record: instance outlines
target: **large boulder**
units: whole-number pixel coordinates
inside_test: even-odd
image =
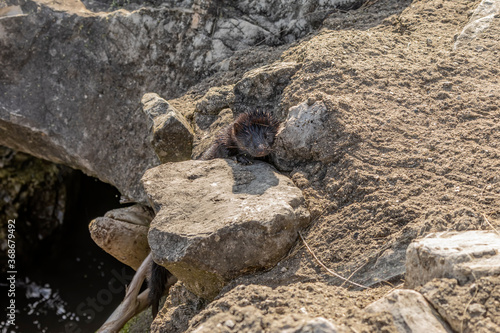
[[[0,13],[0,127],[0,144],[58,163],[69,165],[118,188],[127,200],[142,202],[147,201],[138,181],[145,170],[160,163],[148,141],[150,122],[141,111],[139,104],[142,95],[150,90],[168,98],[178,96],[210,73],[230,70],[233,65],[227,59],[237,52],[258,45],[273,46],[293,41],[317,27],[333,8],[353,1],[337,0],[321,1],[315,0],[226,2],[190,0],[181,2],[172,0],[157,2],[158,7],[147,7],[134,2],[130,12],[123,8],[112,12],[94,12],[88,9],[78,0],[49,1],[37,0],[18,1],[9,0]],[[244,60],[236,65],[241,72],[263,61],[258,55],[250,61]],[[89,2],[91,8],[104,9]]]
[[[244,166],[229,160],[218,159],[209,161],[190,161],[175,163],[167,163],[147,171],[142,180],[146,191],[157,213],[151,225],[148,237],[155,261],[164,266],[183,282],[189,290],[206,299],[213,299],[225,284],[236,277],[259,269],[268,268],[276,264],[288,251],[297,238],[299,230],[309,224],[309,213],[305,206],[301,191],[286,177],[276,172],[274,168],[264,162],[257,162],[253,165]]]

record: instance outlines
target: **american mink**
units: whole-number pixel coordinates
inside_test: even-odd
[[[232,123],[225,127],[217,134],[213,144],[201,157],[202,160],[208,160],[218,158],[223,158],[234,157],[239,163],[246,164],[251,164],[254,157],[262,157],[268,155],[272,150],[272,146],[279,128],[279,122],[269,113],[265,111],[257,110],[240,114]]]
[[[149,303],[152,307],[152,314],[154,319],[157,315],[159,310],[159,305],[161,298],[165,293],[178,279],[174,276],[166,269],[164,267],[157,264],[151,259],[150,274],[148,281],[148,289],[149,287],[148,300]]]

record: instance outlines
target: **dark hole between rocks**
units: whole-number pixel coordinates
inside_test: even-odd
[[[134,271],[107,254],[94,243],[89,234],[88,224],[93,218],[104,215],[108,210],[119,207],[119,192],[112,186],[101,182],[78,171],[63,172],[62,180],[66,189],[66,206],[63,224],[54,229],[46,238],[33,244],[34,248],[24,252],[30,254],[23,257],[19,256],[15,259],[17,268],[15,300],[16,304],[16,327],[6,327],[5,316],[0,319],[0,332],[95,332],[122,300],[124,295],[124,284],[131,280]],[[22,242],[23,232],[29,232],[29,227],[23,224],[27,219],[31,220],[31,227],[37,223],[36,217],[28,216],[26,212],[19,212],[19,216],[16,220],[16,242]],[[6,310],[10,298],[6,297],[8,290],[6,274],[2,273],[0,284],[0,306]]]

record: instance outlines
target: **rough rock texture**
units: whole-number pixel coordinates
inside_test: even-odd
[[[148,237],[155,260],[169,270],[195,294],[208,299],[213,299],[226,283],[236,277],[259,269],[272,267],[286,254],[298,236],[297,232],[309,223],[309,213],[305,206],[301,191],[286,177],[278,173],[268,164],[261,162],[248,166],[238,164],[230,160],[217,159],[210,161],[191,161],[165,164],[147,171],[142,180],[146,191],[158,213],[152,222]]]
[[[359,309],[356,305],[361,306],[368,304],[373,298],[351,293],[343,288],[330,286],[320,283],[299,283],[274,288],[258,285],[239,285],[230,289],[226,289],[223,296],[210,303],[196,316],[189,320],[188,332],[206,333],[211,332],[235,332],[244,333],[267,332],[277,333],[286,332],[300,333],[321,332],[381,332],[394,333],[398,332],[390,315],[385,313],[377,314],[371,314]],[[175,333],[181,331],[171,331]]]
[[[146,92],[153,91],[169,98],[184,92],[188,88],[216,71],[230,71],[234,65],[228,59],[236,53],[252,46],[276,45],[291,42],[311,31],[335,8],[341,4],[348,6],[355,1],[336,0],[322,1],[315,0],[301,1],[217,1],[201,0],[149,2],[150,7],[138,8],[136,1],[129,11],[123,9],[109,13],[89,11],[79,0],[49,1],[29,0],[20,4],[21,14],[5,16],[0,20],[0,124],[0,144],[58,163],[66,164],[114,185],[130,200],[146,201],[138,181],[145,170],[159,163],[148,141],[148,123],[139,107],[140,98]],[[247,68],[266,59],[259,56],[241,66]],[[103,9],[100,5],[88,4],[91,9]],[[7,4],[18,5],[17,1],[9,0]]]
[[[395,325],[400,333],[451,333],[452,331],[448,326],[439,316],[420,293],[412,290],[395,290],[383,298],[369,305],[365,310],[371,313],[388,312],[393,316]]]
[[[134,206],[112,210],[106,213],[104,217],[99,217],[91,221],[89,225],[90,234],[95,243],[105,251],[123,263],[137,270],[150,251],[147,239],[147,234],[150,222],[153,218],[152,212],[140,205],[134,205]]]
[[[455,36],[460,34],[481,1],[414,0],[410,1],[381,0],[368,2],[358,10],[345,13],[332,13],[324,22],[320,31],[283,50],[280,61],[297,63],[302,65],[289,79],[272,111],[284,114],[291,108],[306,102],[310,105],[321,102],[325,105],[327,116],[323,125],[328,130],[317,133],[324,141],[316,140],[324,162],[320,162],[317,155],[299,162],[286,161],[292,168],[289,175],[304,194],[314,220],[304,237],[317,257],[328,267],[356,282],[373,285],[368,291],[352,291],[350,295],[381,296],[386,281],[397,287],[405,270],[405,250],[412,240],[432,232],[500,229],[500,178],[499,151],[500,133],[500,72],[499,51],[500,21],[494,18],[488,27],[480,32],[472,43],[454,50]],[[241,285],[252,285],[265,295],[270,295],[266,288],[278,288],[284,299],[291,299],[296,292],[291,285],[299,281],[321,281],[328,285],[348,285],[319,266],[299,241],[287,257],[269,271],[239,278],[226,288],[237,288]],[[222,292],[216,302],[225,306],[204,309],[196,327],[205,323],[212,328],[232,318],[231,308],[236,300],[232,292]],[[237,83],[240,79],[217,74],[209,81],[200,83],[200,87],[227,86]],[[254,310],[254,319],[261,322],[278,321],[274,313],[278,306],[269,303],[265,311]],[[248,290],[239,292],[239,297],[255,308],[262,303]],[[211,123],[204,123],[205,129],[216,130],[217,122],[229,114],[225,108]],[[320,304],[323,296],[310,293],[309,302]],[[346,304],[347,308],[357,315],[356,305]],[[327,314],[317,313],[327,319],[332,319]],[[192,321],[189,329],[196,329]],[[253,314],[250,307],[247,318]],[[373,332],[382,331],[378,326]]]
[[[477,37],[492,24],[492,20],[498,19],[500,12],[500,0],[482,0],[481,2],[474,11],[468,23],[457,37],[457,39],[454,45],[454,49],[461,48],[468,46],[479,47],[478,51],[480,51],[482,46],[477,43]]]
[[[233,105],[235,96],[233,90],[235,86],[226,86],[222,87],[216,87],[209,89],[207,93],[196,103],[196,111],[202,114],[218,114],[222,109],[231,107]]]
[[[109,211],[105,213],[105,217],[138,225],[143,226],[149,227],[151,221],[154,217],[154,213],[150,207],[138,204],[127,207],[114,209]]]
[[[181,282],[177,282],[170,290],[165,304],[151,325],[151,332],[155,332],[159,333],[164,332],[183,332],[188,328],[189,320],[201,310],[206,305],[205,301],[188,290],[186,288]]]
[[[280,62],[269,65],[247,72],[240,81],[235,84],[234,89],[235,100],[234,103],[234,109],[238,112],[250,111],[253,109],[272,109],[279,103],[283,89],[286,87],[290,79],[301,66],[298,62]]]
[[[151,143],[161,163],[182,161],[190,159],[192,151],[193,138],[194,134],[190,125],[182,114],[173,107],[165,100],[153,93],[149,93],[142,96],[143,111],[152,119],[153,123],[151,138]]]
[[[277,137],[276,142],[274,147],[276,151],[275,158],[276,165],[280,168],[290,170],[298,161],[302,161],[316,159],[322,160],[323,150],[326,142],[322,142],[323,137],[328,137],[327,133],[329,129],[324,126],[327,122],[328,112],[325,104],[321,101],[317,102],[311,100],[312,105],[307,101],[289,109],[287,118],[283,125],[283,129]],[[324,132],[325,135],[319,134]]]
[[[455,278],[461,285],[484,276],[500,276],[500,235],[492,231],[468,231],[466,232],[446,232],[428,236],[422,239],[417,240],[410,244],[407,251],[405,284],[406,288],[415,288],[422,285],[435,278]]]
[[[454,331],[467,333],[500,332],[500,276],[494,277],[482,277],[467,285],[461,286],[453,279],[435,279],[427,284],[419,290],[439,313],[450,325]]]

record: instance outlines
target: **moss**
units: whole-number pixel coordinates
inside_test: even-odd
[[[128,321],[120,331],[120,333],[149,333],[151,330],[151,324],[153,320],[150,308],[148,308]]]

